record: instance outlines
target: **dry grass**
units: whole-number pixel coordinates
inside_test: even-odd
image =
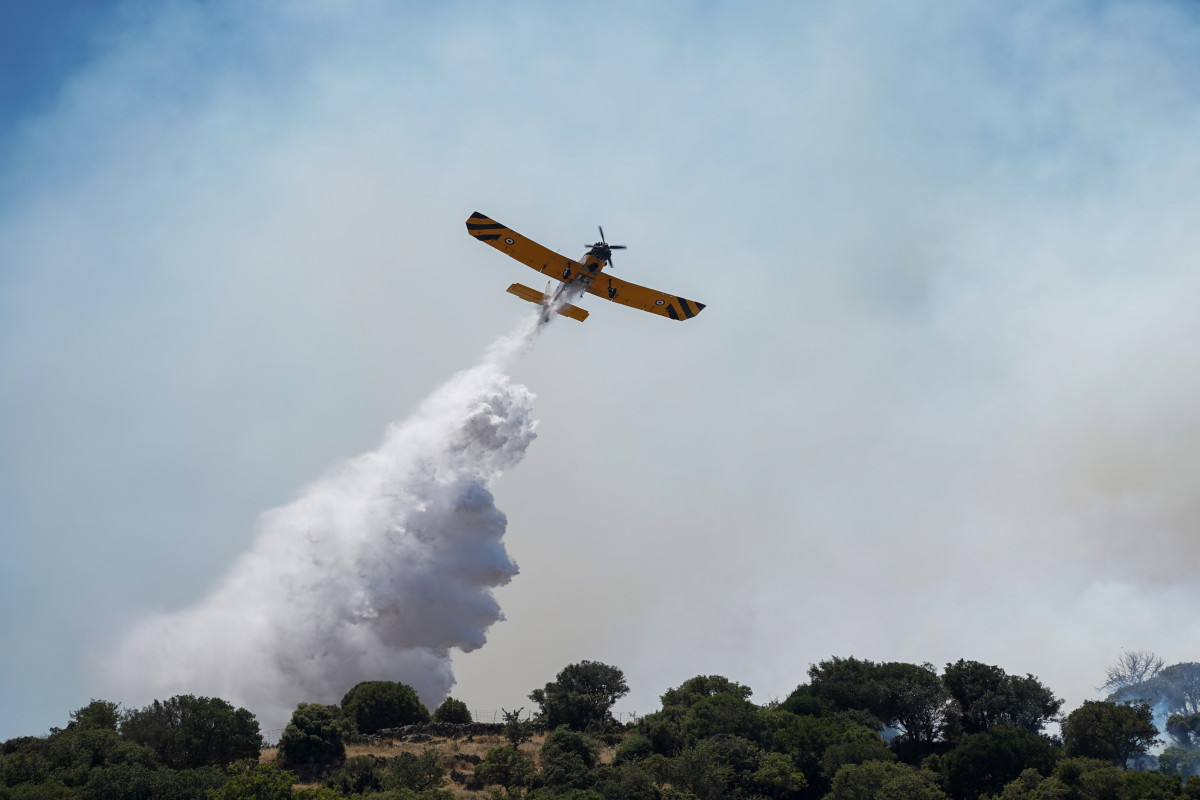
[[[453,758],[458,754],[484,758],[489,750],[495,747],[508,745],[504,737],[497,735],[481,735],[454,740],[437,737],[428,742],[405,742],[388,739],[377,743],[351,744],[346,747],[346,758],[365,755],[387,758],[392,758],[403,752],[407,752],[419,755],[431,747],[439,751],[442,766],[471,775],[474,767],[471,763]],[[545,738],[545,733],[535,734],[532,741],[521,744],[520,750],[536,761]],[[482,792],[468,790],[448,778],[441,788],[450,790],[458,798],[478,798]],[[267,748],[262,751],[259,761],[263,764],[277,760],[277,748]],[[610,764],[615,754],[615,748],[603,747],[599,755],[599,763]],[[313,787],[321,784],[296,783],[295,788]]]

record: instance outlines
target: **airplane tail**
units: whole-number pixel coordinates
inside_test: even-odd
[[[514,283],[508,287],[507,292],[527,301],[540,305],[544,305],[548,299],[544,293],[535,289],[518,283]],[[589,315],[588,311],[572,304],[565,304],[558,310],[558,314],[583,322]]]

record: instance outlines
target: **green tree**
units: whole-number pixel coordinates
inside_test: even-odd
[[[1152,772],[1129,770],[1124,773],[1123,777],[1129,797],[1138,800],[1173,800],[1179,796],[1182,785],[1182,781],[1178,775],[1167,776]]]
[[[876,663],[868,660],[835,657],[809,667],[810,685],[798,687],[781,705],[784,710],[814,709],[819,716],[835,712],[865,712],[883,726],[899,728],[914,760],[929,751],[945,723],[949,695],[931,663],[918,665],[901,662]]]
[[[652,743],[646,736],[635,730],[625,736],[615,750],[613,764],[635,763],[651,756],[654,751]]]
[[[81,727],[106,729],[114,731],[118,730],[121,717],[118,703],[109,701],[92,699],[88,705],[71,713],[72,722],[68,726],[77,725]]]
[[[600,766],[596,773],[596,780],[591,790],[606,800],[661,800],[662,792],[649,772],[636,764]]]
[[[212,800],[290,800],[292,796],[292,785],[297,781],[297,776],[272,764],[255,764],[248,760],[229,766],[229,780],[222,786],[209,792],[208,797]]]
[[[1158,771],[1162,774],[1167,776],[1178,775],[1185,779],[1200,773],[1200,750],[1193,750],[1175,745],[1166,748],[1159,754],[1158,765]]]
[[[429,712],[421,703],[414,689],[406,684],[389,681],[364,681],[356,685],[341,699],[341,710],[345,718],[353,722],[357,731],[364,734],[372,734],[382,729],[430,721]]]
[[[760,741],[766,749],[787,755],[808,781],[806,796],[820,797],[827,792],[836,769],[826,773],[822,771],[823,761],[831,748],[840,745],[863,744],[873,752],[886,747],[877,731],[839,717],[800,716],[784,711],[763,711],[758,714],[760,729]],[[857,761],[850,756],[849,761]],[[889,754],[888,759],[895,758]]]
[[[914,768],[904,765],[879,761],[869,761],[858,765],[850,764],[841,768],[832,780],[830,791],[825,797],[826,800],[876,800],[885,784],[915,772]]]
[[[960,660],[953,664],[948,664],[941,679],[958,705],[962,732],[968,734],[983,732],[995,725],[1006,724],[1037,733],[1043,729],[1046,723],[1056,719],[1063,701],[1057,697],[1034,676],[1009,675],[999,667],[972,661]]]
[[[389,761],[383,780],[384,788],[391,790],[406,790],[421,792],[440,787],[444,781],[447,770],[441,763],[440,754],[437,748],[427,747],[419,755],[409,752],[403,752]]]
[[[734,735],[752,739],[759,738],[759,711],[748,699],[751,689],[719,676],[697,676],[662,694],[662,710],[642,717],[636,724],[636,732],[648,741],[653,752],[675,755],[704,738],[728,735]]]
[[[807,782],[803,774],[796,770],[791,759],[781,753],[764,753],[760,758],[753,782],[756,789],[760,795],[777,800],[783,800],[797,796],[799,792],[807,786]]]
[[[566,725],[574,730],[599,732],[609,728],[615,723],[610,710],[617,700],[629,692],[623,672],[617,667],[587,660],[566,667],[557,674],[555,681],[546,684],[544,688],[534,690],[529,696],[539,707],[539,720],[550,729]]]
[[[441,723],[466,724],[473,722],[471,712],[463,701],[448,696],[434,712],[433,717],[434,721]]]
[[[711,739],[705,739],[687,748],[671,761],[671,783],[688,790],[700,800],[721,800],[729,794],[729,788],[735,777],[733,767],[721,757],[718,743]]]
[[[383,786],[382,775],[375,757],[371,755],[362,755],[348,758],[337,771],[325,779],[325,786],[343,795],[358,794],[380,790]]]
[[[1064,721],[1062,733],[1067,756],[1102,759],[1122,768],[1126,766],[1130,757],[1146,753],[1157,741],[1158,730],[1154,723],[1150,706],[1144,703],[1128,703],[1118,704],[1105,701],[1085,701],[1082,706],[1074,710]]]
[[[1184,748],[1195,749],[1200,748],[1200,713],[1187,715],[1173,714],[1168,717],[1165,727],[1167,733],[1176,745]]]
[[[486,757],[475,767],[474,776],[482,786],[501,785],[508,791],[517,787],[528,787],[536,773],[535,764],[529,756],[519,750],[509,747],[492,747],[487,753]]]
[[[258,723],[251,712],[244,708],[236,708],[223,699],[188,695],[178,695],[162,702],[156,700],[143,709],[127,711],[120,721],[120,734],[126,739],[152,748],[165,766],[177,769],[194,768],[208,765],[222,767],[239,760],[257,758],[263,746]]]
[[[341,712],[337,707],[312,703],[300,703],[294,712],[279,741],[278,752],[281,765],[307,776],[320,775],[330,767],[338,765],[345,760],[345,746],[340,721]]]
[[[512,748],[517,749],[523,743],[531,740],[533,732],[533,723],[529,720],[522,717],[523,707],[513,711],[501,709],[504,720],[502,728],[502,734]]]
[[[588,734],[571,729],[564,725],[550,732],[546,737],[539,752],[539,759],[541,763],[540,782],[547,786],[562,789],[587,789],[593,782],[591,771],[596,764],[601,748],[600,743]]]
[[[751,688],[737,683],[719,675],[701,676],[691,678],[677,687],[669,689],[661,696],[662,707],[676,707],[689,708],[706,699],[725,694],[747,702],[752,693]]]
[[[1050,778],[1042,788],[1045,795],[1045,789],[1058,790],[1059,785],[1066,788],[1067,794],[1059,795],[1072,800],[1128,800],[1128,787],[1122,770],[1102,759],[1082,758],[1065,758],[1056,767]]]
[[[941,765],[945,786],[951,795],[961,798],[975,798],[984,793],[1000,793],[1008,783],[1019,777],[1025,768],[1034,768],[1042,774],[1048,774],[1056,762],[1057,750],[1052,742],[1039,734],[1007,724],[997,724],[981,732],[965,736],[956,747],[942,756]]]

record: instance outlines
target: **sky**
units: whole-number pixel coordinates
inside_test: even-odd
[[[787,696],[813,663],[834,655],[940,664],[967,658],[1038,676],[1073,707],[1090,698],[1122,649],[1153,649],[1169,663],[1195,660],[1200,449],[1200,320],[1194,312],[1200,247],[1200,12],[1185,2],[854,3],[816,2],[399,3],[310,0],[280,4],[177,1],[5,6],[0,115],[0,642],[0,737],[42,733],[93,697],[145,705],[149,690],[114,697],[103,668],[140,621],[202,604],[251,548],[266,512],[292,502],[332,468],[379,446],[387,430],[529,314],[504,288],[533,275],[467,235],[462,222],[477,210],[552,248],[578,257],[601,224],[620,252],[615,275],[708,304],[685,325],[588,298],[589,320],[555,322],[509,374],[532,393],[538,439],[490,488],[508,521],[503,543],[520,572],[494,593],[503,615],[479,649],[453,657],[454,694],[476,709],[516,708],[566,664],[590,658],[622,667],[632,691],[616,708],[645,714],[665,690],[696,674],[721,674],[753,687],[758,703]]]

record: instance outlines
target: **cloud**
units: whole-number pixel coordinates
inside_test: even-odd
[[[509,621],[490,630],[488,647],[454,658],[459,692],[477,707],[514,707],[567,662],[598,657],[630,673],[630,707],[645,711],[663,689],[699,672],[723,672],[768,696],[787,693],[810,662],[834,654],[920,661],[978,658],[1039,675],[1073,704],[1089,695],[1120,648],[1157,649],[1170,661],[1194,658],[1175,644],[1195,635],[1176,610],[1196,600],[1191,580],[1195,327],[1190,308],[1197,199],[1194,14],[1178,4],[758,8],[736,14],[707,7],[452,6],[434,13],[313,3],[276,11],[180,4],[131,21],[108,54],[66,88],[56,114],[28,121],[10,153],[0,232],[3,266],[0,417],[13,435],[0,462],[7,525],[19,542],[30,617],[3,617],[5,636],[44,657],[100,641],[143,610],[190,607],[249,545],[254,520],[341,458],[369,449],[382,431],[522,313],[501,290],[521,273],[464,235],[461,220],[478,209],[569,255],[594,236],[594,223],[631,247],[617,274],[709,304],[702,318],[680,326],[595,304],[584,326],[559,325],[513,376],[539,395],[539,446],[492,490],[511,521],[505,540],[523,575],[495,594]],[[46,710],[20,724],[52,725],[69,707],[46,677],[32,687]],[[86,703],[87,670],[55,672]]]

